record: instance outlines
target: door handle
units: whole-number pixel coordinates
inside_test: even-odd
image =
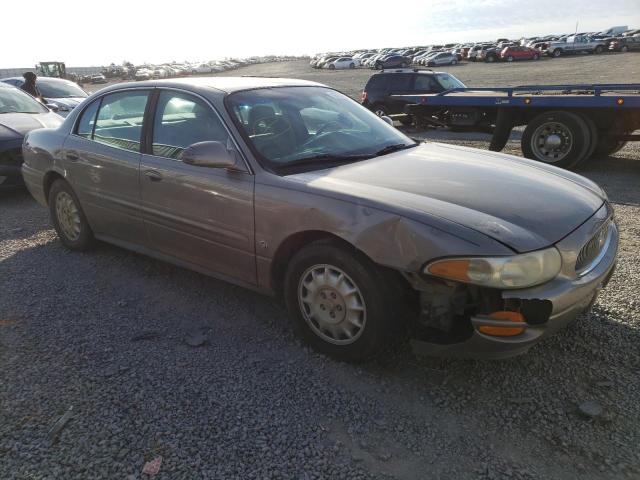
[[[65,158],[70,161],[75,161],[79,160],[79,156],[78,155],[74,153],[68,152],[67,154],[66,152]]]
[[[145,170],[144,174],[149,180],[154,182],[158,182],[162,180],[162,175],[158,172],[155,170]]]

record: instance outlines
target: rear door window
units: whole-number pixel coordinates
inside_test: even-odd
[[[412,75],[400,74],[393,74],[390,78],[390,90],[393,92],[407,91],[411,89],[412,79]]]
[[[136,152],[140,152],[142,130],[144,114],[149,95],[149,91],[127,91],[108,95],[103,98],[96,120],[93,136],[93,141]]]
[[[389,75],[376,75],[371,77],[367,85],[366,90],[374,92],[380,92],[388,90],[388,85]]]

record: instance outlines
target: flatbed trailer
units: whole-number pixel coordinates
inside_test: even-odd
[[[512,87],[482,88],[457,88],[434,94],[396,95],[406,102],[404,118],[409,115],[415,125],[429,127],[449,127],[455,130],[483,132],[492,134],[490,150],[500,151],[504,148],[514,127],[525,126],[521,142],[522,151],[525,157],[567,168],[573,168],[590,157],[611,155],[621,149],[627,142],[640,140],[640,135],[632,133],[640,127],[640,84],[583,84],[579,85],[531,85]]]

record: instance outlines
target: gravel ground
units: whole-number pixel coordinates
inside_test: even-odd
[[[625,147],[616,156],[587,163],[580,172],[604,186],[614,204],[622,234],[619,266],[607,289],[602,292],[592,312],[521,357],[499,362],[415,358],[404,344],[375,362],[358,366],[337,363],[307,350],[293,337],[283,309],[269,298],[105,244],[88,253],[69,253],[57,241],[46,212],[23,191],[0,194],[0,479],[150,478],[141,472],[146,461],[162,456],[159,479],[236,478],[560,479],[640,478],[640,267],[640,148]],[[598,61],[618,62],[594,73],[592,56],[543,61],[551,68],[574,70],[570,80],[625,81],[633,54],[598,57]],[[263,65],[240,70],[237,74],[315,75],[354,95],[371,72],[313,72],[300,63]],[[476,71],[480,82],[529,83],[529,64],[460,66],[470,84]],[[486,148],[487,138],[428,132],[428,138]],[[509,153],[520,153],[515,141],[506,146]],[[72,407],[67,423],[54,425]],[[554,81],[570,81],[558,73]]]

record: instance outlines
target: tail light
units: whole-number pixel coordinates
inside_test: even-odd
[[[366,101],[368,97],[367,92],[363,90],[362,93],[361,98],[361,102],[365,102]]]

